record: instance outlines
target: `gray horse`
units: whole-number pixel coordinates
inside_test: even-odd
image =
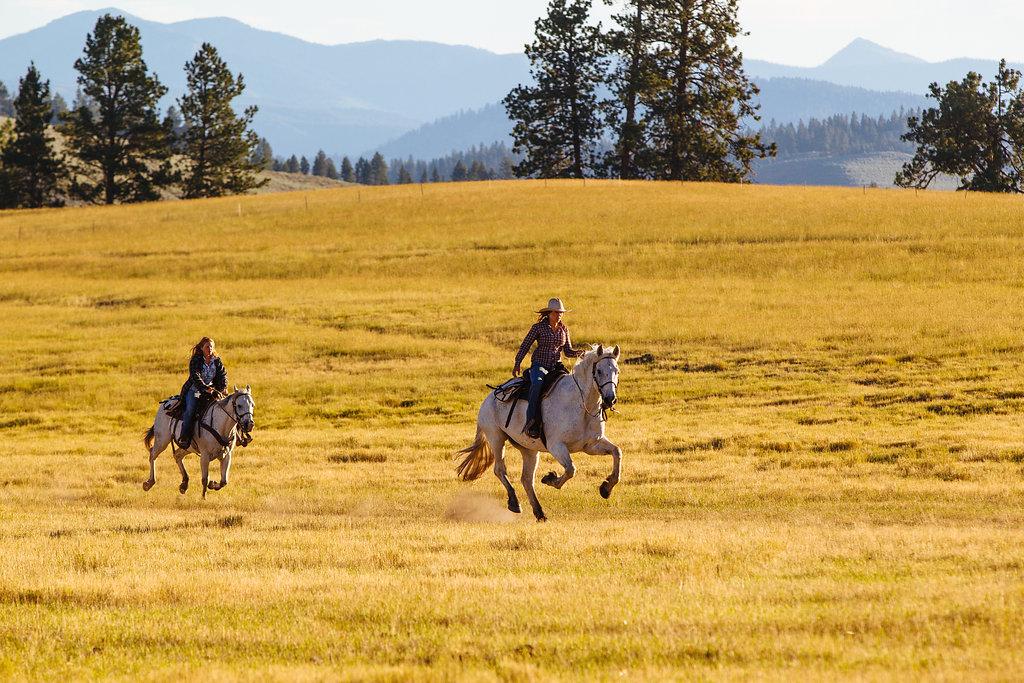
[[[183,463],[184,456],[192,452],[199,453],[200,459],[204,499],[208,490],[217,491],[227,486],[232,454],[241,432],[247,435],[254,427],[254,416],[255,404],[250,387],[242,389],[235,388],[232,394],[212,403],[197,420],[192,445],[186,449],[178,449],[173,438],[180,432],[181,422],[171,418],[166,409],[167,401],[158,408],[153,426],[145,433],[144,442],[149,453],[150,473],[149,479],[143,483],[143,490],[149,491],[156,482],[155,463],[157,456],[169,446],[183,478],[178,491],[184,495],[189,485],[189,478]],[[219,482],[209,482],[209,464],[211,460],[220,460],[221,477]],[[200,425],[200,421],[211,426],[220,438],[216,437]]]
[[[523,456],[521,482],[527,494],[534,514],[538,521],[547,521],[536,494],[534,480],[541,450],[548,452],[565,468],[562,476],[550,471],[541,481],[559,490],[576,472],[570,453],[583,452],[595,455],[612,455],[612,473],[600,486],[600,495],[607,499],[620,478],[621,449],[605,437],[604,412],[615,405],[619,370],[617,361],[620,354],[618,345],[609,351],[596,345],[577,362],[569,376],[561,378],[543,400],[542,405],[546,442],[528,437],[524,432],[526,406],[523,401],[516,402],[515,406],[498,400],[492,391],[483,402],[478,415],[476,437],[473,444],[458,453],[465,456],[456,469],[463,481],[477,480],[492,465],[495,474],[507,491],[509,511],[520,513],[520,507],[516,492],[507,475],[504,453],[505,442],[510,440]],[[506,429],[506,420],[510,410],[514,410]]]

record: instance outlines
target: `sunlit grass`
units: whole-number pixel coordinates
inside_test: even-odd
[[[1024,664],[1016,643],[1024,625],[1024,384],[1019,356],[1024,347],[1024,207],[1018,198],[955,194],[587,181],[484,183],[344,189],[206,201],[0,214],[0,675],[48,679],[98,676],[500,680],[731,677],[1014,677]],[[489,476],[469,486],[454,481],[451,453],[469,443],[486,383],[505,379],[534,308],[552,295],[568,301],[574,340],[620,344],[627,359],[609,435],[625,449],[623,481],[608,502],[596,492],[611,462],[581,454],[577,477],[561,492],[541,486],[548,525],[505,514],[499,483]],[[252,385],[257,401],[256,442],[236,456],[230,487],[202,501],[195,490],[180,497],[173,460],[163,454],[153,491],[140,490],[148,471],[141,438],[160,400],[181,386],[189,345],[204,333],[216,337],[233,383]]]

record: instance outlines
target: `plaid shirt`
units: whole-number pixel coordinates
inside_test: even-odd
[[[537,347],[532,356],[530,363],[550,369],[554,364],[560,360],[563,350],[567,357],[576,357],[582,353],[572,348],[569,331],[563,323],[553,331],[547,321],[540,321],[533,325],[525,337],[516,356],[515,363],[518,367],[535,340],[537,343]]]

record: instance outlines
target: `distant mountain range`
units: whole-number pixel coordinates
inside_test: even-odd
[[[822,119],[834,114],[856,112],[873,116],[888,115],[895,111],[917,109],[926,105],[926,97],[909,93],[873,91],[861,88],[799,78],[758,78],[762,121],[795,122],[812,118]],[[364,150],[364,154],[379,150],[388,158],[431,158],[478,144],[504,140],[511,145],[510,133],[512,126],[499,102],[476,110],[465,111],[433,121],[409,132],[381,146]]]
[[[321,148],[335,152],[356,152],[380,144],[419,125],[463,109],[480,107],[502,98],[511,86],[528,77],[523,55],[501,55],[475,48],[414,41],[376,41],[330,46],[311,43],[276,33],[256,29],[226,18],[199,19],[169,24],[146,21],[114,8],[71,14],[32,31],[0,40],[0,78],[12,91],[32,59],[55,89],[70,102],[76,89],[73,62],[81,55],[86,35],[104,13],[121,15],[140,28],[146,63],[170,89],[171,98],[180,95],[185,86],[183,67],[204,41],[214,44],[232,69],[245,75],[247,90],[240,103],[260,105],[255,127],[281,153],[310,154]]]
[[[754,59],[744,60],[745,68],[754,78],[800,78],[827,81],[838,84],[875,90],[911,92],[925,94],[930,83],[937,82],[944,85],[952,80],[960,80],[970,71],[977,72],[988,78],[994,77],[999,60],[961,58],[937,62],[929,62],[911,55],[895,51],[859,37],[820,65],[815,67],[800,67],[781,65]],[[1014,68],[1024,71],[1024,64],[1009,64]]]
[[[183,65],[204,41],[215,44],[232,69],[244,74],[248,89],[239,104],[256,104],[261,108],[254,127],[269,139],[277,154],[312,154],[321,148],[333,154],[358,154],[380,149],[388,157],[429,157],[506,138],[510,128],[499,100],[515,85],[528,79],[528,65],[523,54],[497,54],[476,48],[411,41],[378,41],[326,46],[251,27],[233,19],[211,18],[165,24],[143,20],[114,8],[71,14],[32,31],[0,40],[0,78],[12,91],[32,59],[57,91],[71,102],[76,88],[73,65],[98,17],[106,13],[122,15],[141,29],[146,61],[171,91],[165,106],[184,89]],[[961,59],[932,64],[859,38],[818,67],[794,67],[747,59],[746,68],[761,87],[762,119],[784,122],[853,111],[875,115],[924,106],[926,86],[933,80],[945,82],[975,69],[990,77],[996,67],[995,61]]]

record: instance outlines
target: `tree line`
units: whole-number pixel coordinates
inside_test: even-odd
[[[161,192],[175,190],[184,198],[213,197],[247,192],[264,184],[257,172],[266,165],[259,155],[261,139],[249,128],[257,110],[253,105],[236,114],[231,103],[246,89],[242,75],[233,75],[213,45],[204,42],[192,59],[184,65],[187,86],[184,94],[162,118],[157,105],[168,91],[143,60],[139,29],[120,16],[100,16],[92,32],[87,35],[82,56],[74,63],[79,91],[69,109],[32,63],[20,80],[18,92],[6,110],[15,118],[0,131],[0,208],[60,206],[69,198],[89,203],[109,204],[148,201],[160,198]],[[58,151],[53,126],[63,139],[66,152]]]
[[[749,179],[753,160],[775,155],[775,146],[763,142],[759,133],[750,129],[748,121],[758,121],[757,88],[743,71],[743,58],[734,40],[743,33],[737,17],[737,0],[617,0],[609,29],[591,20],[592,0],[550,0],[546,15],[536,20],[534,41],[525,47],[533,83],[515,87],[503,101],[513,124],[514,151],[523,157],[515,166],[516,175],[528,177],[606,177],[741,182]]]
[[[907,130],[908,111],[900,110],[887,116],[881,115],[874,117],[862,114],[838,114],[821,119],[811,118],[806,122],[780,124],[773,121],[759,130],[761,137],[776,144],[778,157],[808,154],[838,155],[893,151],[914,152],[914,146],[902,139]]]
[[[415,159],[411,156],[405,159],[395,158],[388,161],[378,151],[369,159],[360,156],[353,165],[348,156],[343,157],[339,165],[321,149],[310,163],[306,157],[273,158],[271,170],[290,173],[298,173],[370,185],[473,181],[478,180],[509,179],[514,177],[515,156],[504,142],[497,142],[490,145],[475,145],[464,151],[454,151],[446,155],[429,160]]]

